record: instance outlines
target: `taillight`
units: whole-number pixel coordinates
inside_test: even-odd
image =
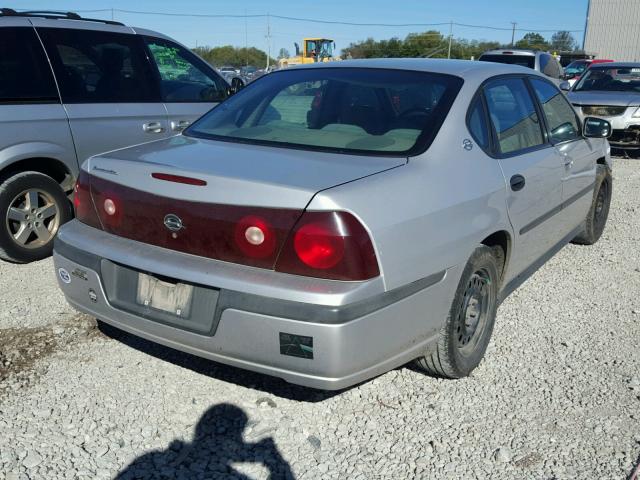
[[[74,188],[74,198],[73,200],[76,218],[83,223],[96,228],[101,228],[99,219],[97,217],[90,191],[90,175],[83,170],[81,170]]]
[[[275,270],[279,272],[338,280],[366,280],[379,275],[378,263],[370,237],[361,223],[352,215],[346,212],[306,212],[293,229],[276,263]]]
[[[273,229],[265,219],[257,216],[245,216],[236,224],[234,237],[237,247],[247,256],[253,258],[265,258],[270,256],[274,253],[276,246],[276,235]]]

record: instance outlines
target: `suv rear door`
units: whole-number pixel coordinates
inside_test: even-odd
[[[142,39],[126,27],[94,25],[89,30],[85,25],[58,19],[60,24],[71,28],[38,27],[37,31],[42,39],[53,67],[72,131],[79,163],[95,154],[166,137],[170,133],[165,109],[160,97],[159,87],[146,54]],[[34,24],[43,24],[42,19],[32,19]]]
[[[539,113],[523,77],[508,76],[495,79],[487,83],[483,89],[491,125],[494,148],[493,154],[498,158],[506,181],[507,195],[506,200],[509,217],[515,232],[514,250],[510,260],[510,271],[516,276],[533,264],[556,245],[562,238],[559,234],[560,216],[556,215],[562,207],[562,191],[561,180],[564,168],[554,148],[547,141]]]
[[[155,73],[158,78],[164,103],[167,111],[172,132],[177,134],[217,104],[227,98],[229,84],[217,74],[212,67],[184,47],[172,41],[155,37],[145,36],[145,41],[155,68]]]

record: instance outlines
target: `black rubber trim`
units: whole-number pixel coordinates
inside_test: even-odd
[[[403,286],[374,296],[367,299],[342,306],[332,306],[304,303],[239,292],[225,289],[220,289],[211,336],[215,333],[223,312],[228,309],[235,309],[240,311],[290,319],[306,323],[343,324],[379,310],[432,286],[443,280],[446,274],[446,269]],[[97,256],[73,247],[56,237],[54,244],[54,252],[101,275],[101,258]]]
[[[579,234],[582,229],[582,224],[566,236],[559,242],[556,244],[525,270],[503,287],[498,296],[498,304],[502,303],[507,297],[528,279],[543,265]]]
[[[595,183],[594,181],[593,183],[579,191],[571,197],[552,209],[521,228],[518,234],[522,235],[527,233],[567,207],[588,193],[592,193],[594,189]]]

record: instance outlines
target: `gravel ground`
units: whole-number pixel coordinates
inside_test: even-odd
[[[615,193],[608,226],[597,247],[567,246],[502,305],[486,359],[470,378],[457,381],[429,379],[407,365],[342,393],[322,393],[175,352],[103,326],[67,307],[55,284],[50,260],[27,266],[0,265],[0,479],[185,478],[288,478],[450,478],[627,479],[640,460],[640,248],[640,163],[636,160],[617,160],[615,171]]]

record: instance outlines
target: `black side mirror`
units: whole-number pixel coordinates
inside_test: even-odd
[[[234,77],[231,82],[231,94],[234,94],[238,92],[245,87],[245,82],[239,77]]]
[[[560,89],[565,92],[569,91],[571,89],[571,85],[568,81],[564,80],[566,81],[561,82],[559,86]]]
[[[591,138],[607,138],[611,136],[612,132],[611,124],[606,120],[600,118],[594,117],[586,117],[584,121],[583,132],[584,137]]]

